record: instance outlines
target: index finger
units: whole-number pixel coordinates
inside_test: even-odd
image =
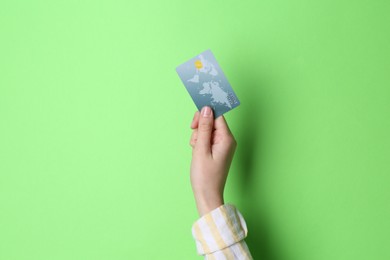
[[[198,111],[196,111],[194,115],[193,119],[191,123],[191,129],[195,129],[198,128],[199,120],[200,112]]]

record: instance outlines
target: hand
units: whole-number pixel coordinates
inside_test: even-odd
[[[208,107],[204,107],[201,112],[196,111],[191,126],[193,132],[190,140],[190,144],[193,149],[192,153],[191,170],[190,174],[192,187],[199,214],[201,216],[218,207],[224,204],[223,194],[226,181],[233,156],[237,144],[223,116],[221,116],[214,120],[212,108]]]

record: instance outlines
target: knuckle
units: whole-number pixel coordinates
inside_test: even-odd
[[[232,138],[234,146],[237,146],[238,145],[237,141],[233,136]]]
[[[189,143],[192,147],[193,146],[196,144],[197,139],[195,138],[191,138]]]
[[[226,138],[226,142],[230,147],[234,147],[234,149],[237,145],[237,142],[233,136],[232,135],[228,135]]]

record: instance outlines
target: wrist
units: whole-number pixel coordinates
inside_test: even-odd
[[[224,201],[223,196],[216,195],[214,196],[195,196],[195,199],[199,215],[202,216],[219,207],[224,204]]]

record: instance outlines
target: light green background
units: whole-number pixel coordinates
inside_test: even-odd
[[[225,115],[239,144],[226,189],[226,200],[237,205],[247,220],[249,231],[247,241],[255,259],[280,260],[375,260],[390,259],[390,83],[390,2],[386,0],[348,1],[339,0],[181,1],[32,1],[0,0],[0,260],[45,260],[198,259],[190,229],[197,216],[189,182],[190,147],[188,143],[191,131],[189,127],[195,107],[175,71],[176,66],[208,48],[213,51],[241,101],[241,106]]]

